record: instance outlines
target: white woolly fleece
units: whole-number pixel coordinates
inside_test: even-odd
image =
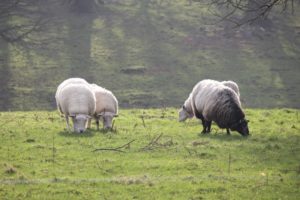
[[[83,114],[92,116],[94,114],[96,106],[96,99],[94,93],[91,89],[89,85],[83,84],[73,83],[69,83],[60,89],[59,94],[58,92],[57,100],[59,108],[63,114],[68,115],[79,114]]]
[[[105,111],[106,112],[110,112],[116,114],[118,114],[118,102],[116,98],[112,92],[106,89],[95,84],[90,84],[91,87],[95,95],[96,99],[96,107],[95,114],[99,114]]]

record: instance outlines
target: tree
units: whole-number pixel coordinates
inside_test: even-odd
[[[45,16],[47,16],[45,13],[44,4],[42,1],[36,0],[0,0],[0,38],[5,41],[9,43],[17,43],[21,44],[26,42],[26,38],[33,32],[38,31],[45,22]]]
[[[259,21],[267,19],[268,15],[273,11],[278,10],[282,12],[288,11],[294,12],[294,0],[210,0],[209,4],[213,9],[218,8],[218,10],[227,10],[227,13],[223,14],[219,14],[214,11],[214,15],[218,16],[222,21],[225,20],[229,21],[237,26],[240,26],[246,24],[254,24]]]

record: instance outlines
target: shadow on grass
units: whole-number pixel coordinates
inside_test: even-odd
[[[94,137],[97,132],[93,130],[88,130],[83,133],[70,132],[65,130],[66,131],[62,131],[58,133],[60,135],[66,137]]]
[[[218,133],[211,132],[213,133],[205,134],[199,133],[198,136],[202,138],[207,138],[220,140],[225,141],[237,141],[247,140],[252,137],[251,136],[251,135],[246,137],[239,134],[240,133],[232,132],[231,135],[227,135],[226,133],[222,133],[216,132]]]
[[[87,130],[83,133],[70,132],[66,130],[59,132],[58,134],[65,137],[76,137],[80,138],[81,137],[93,137],[97,134],[116,134],[117,132],[117,131],[113,129],[114,130],[106,129],[101,129],[97,131],[97,130],[96,130],[91,129]]]

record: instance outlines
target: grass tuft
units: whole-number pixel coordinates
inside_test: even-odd
[[[16,174],[17,173],[17,169],[15,167],[11,166],[7,166],[4,171],[6,174]]]

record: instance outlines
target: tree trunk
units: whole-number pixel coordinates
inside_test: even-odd
[[[91,57],[91,48],[92,28],[95,15],[75,15],[69,18],[67,22],[68,30],[68,35],[66,43],[67,52],[69,60],[70,68],[69,77],[81,77],[86,79],[89,81],[93,81],[93,77],[94,77],[93,73],[91,69],[92,62]]]
[[[0,110],[3,111],[8,111],[11,107],[12,90],[11,89],[9,85],[11,78],[12,75],[10,67],[9,58],[9,52],[8,43],[0,38]]]

